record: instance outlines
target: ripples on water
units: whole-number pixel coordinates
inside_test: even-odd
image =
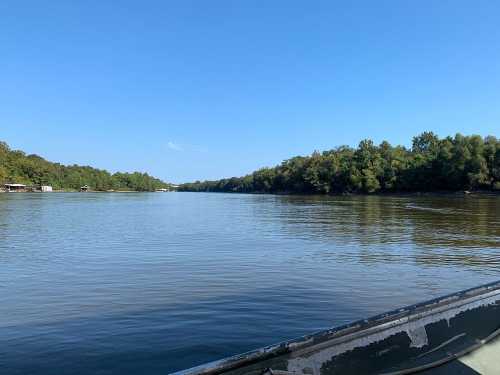
[[[162,374],[259,347],[497,279],[500,268],[500,197],[320,197],[172,193],[166,194],[54,194],[0,194],[0,366],[3,374]]]

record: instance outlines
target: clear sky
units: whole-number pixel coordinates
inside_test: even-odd
[[[124,1],[56,1],[32,1],[4,0],[0,2],[0,139],[19,149],[65,163],[88,164],[113,171],[141,170],[173,182],[241,175],[263,166],[271,166],[289,157],[344,144],[355,146],[363,138],[409,145],[412,136],[429,129],[443,136],[458,133],[500,136],[500,2],[496,1],[278,1],[217,1]]]

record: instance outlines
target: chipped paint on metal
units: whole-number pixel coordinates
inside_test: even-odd
[[[413,347],[421,347],[427,345],[427,334],[424,339],[421,332],[421,337],[417,338],[415,333],[422,329],[429,324],[444,320],[450,320],[459,314],[466,311],[489,305],[494,304],[500,299],[499,290],[488,293],[486,298],[484,295],[479,299],[471,301],[463,301],[455,302],[447,306],[448,310],[440,311],[441,308],[432,309],[424,313],[418,314],[401,318],[372,328],[377,329],[377,332],[356,338],[342,337],[342,343],[335,339],[306,349],[298,353],[292,353],[293,358],[288,360],[288,371],[302,374],[305,367],[320,368],[325,363],[330,361],[335,357],[346,352],[375,343],[382,341],[401,332],[406,332],[412,341]],[[318,375],[321,373],[317,371],[313,375]],[[413,343],[412,336],[416,341]]]
[[[410,347],[419,349],[429,344],[428,331],[426,327],[430,324],[445,320],[449,328],[452,324],[451,320],[461,313],[471,310],[492,305],[497,305],[500,301],[500,282],[493,283],[415,305],[393,311],[347,325],[342,327],[334,328],[298,339],[282,343],[251,352],[203,365],[176,373],[176,375],[215,374],[231,373],[235,369],[237,374],[245,374],[248,366],[252,368],[252,375],[260,367],[260,374],[265,368],[258,365],[273,364],[281,363],[276,370],[285,370],[297,374],[320,375],[322,366],[341,354],[379,342],[403,332],[407,335],[410,341]],[[379,351],[380,355],[399,346],[394,346],[386,350]],[[440,345],[440,346],[453,341],[456,337]]]
[[[419,355],[418,358],[421,358],[437,351],[438,350],[439,350],[453,342],[465,336],[466,334],[467,333],[462,333],[460,334],[455,336],[445,341],[439,345],[432,349],[426,352]]]
[[[428,345],[428,339],[426,330],[425,326],[422,326],[415,329],[407,331],[407,333],[410,339],[411,343],[410,342],[410,347],[420,348],[425,346]]]

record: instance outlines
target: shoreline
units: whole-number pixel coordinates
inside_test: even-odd
[[[478,191],[434,191],[412,192],[388,192],[366,193],[334,193],[324,194],[312,193],[278,192],[226,192],[204,191],[170,191],[166,192],[160,191],[139,191],[125,190],[103,191],[91,190],[93,191],[61,190],[53,190],[52,192],[32,191],[13,191],[11,192],[0,190],[0,193],[29,194],[37,194],[42,193],[46,194],[55,193],[132,193],[170,193],[174,192],[187,193],[201,193],[224,194],[266,195],[287,196],[314,196],[337,197],[346,197],[351,196],[362,197],[366,196],[391,197],[415,197],[419,196],[424,197],[456,197],[479,196],[500,196],[500,191],[476,190]]]
[[[85,192],[74,190],[54,190],[50,192],[34,191],[15,191],[7,192],[9,191],[0,190],[0,193],[17,194],[42,194],[61,193],[83,193],[81,194],[90,193],[163,193],[165,192],[151,191],[137,191],[126,190],[104,191],[83,191]],[[169,191],[172,192],[174,191]]]
[[[377,196],[398,197],[402,197],[409,196],[407,197],[422,196],[439,196],[448,197],[453,196],[457,197],[476,196],[500,196],[500,191],[477,190],[479,191],[434,191],[412,192],[388,192],[366,193],[330,193],[326,194],[310,193],[280,192],[226,192],[204,191],[179,191],[177,192],[196,193],[232,194],[261,195],[295,196],[319,196],[332,197],[355,196]]]

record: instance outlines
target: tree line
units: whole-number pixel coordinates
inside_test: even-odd
[[[79,190],[81,186],[87,185],[90,189],[98,191],[115,190],[146,191],[152,191],[162,188],[168,188],[170,185],[161,180],[140,172],[111,174],[107,171],[94,168],[89,166],[69,165],[68,166],[57,163],[50,162],[35,154],[28,155],[18,150],[11,150],[5,142],[0,142],[0,184],[11,183],[19,183],[32,186],[49,185],[56,189]]]
[[[425,132],[413,138],[412,147],[394,146],[385,141],[378,145],[370,140],[362,140],[356,148],[341,146],[325,152],[315,152],[308,156],[297,156],[284,161],[280,165],[270,168],[263,168],[245,176],[228,178],[214,181],[200,181],[182,184],[178,189],[182,191],[209,192],[234,192],[336,194],[351,193],[448,191],[471,190],[500,190],[500,140],[493,136],[483,138],[477,135],[465,136],[459,134],[441,139],[432,132]]]

